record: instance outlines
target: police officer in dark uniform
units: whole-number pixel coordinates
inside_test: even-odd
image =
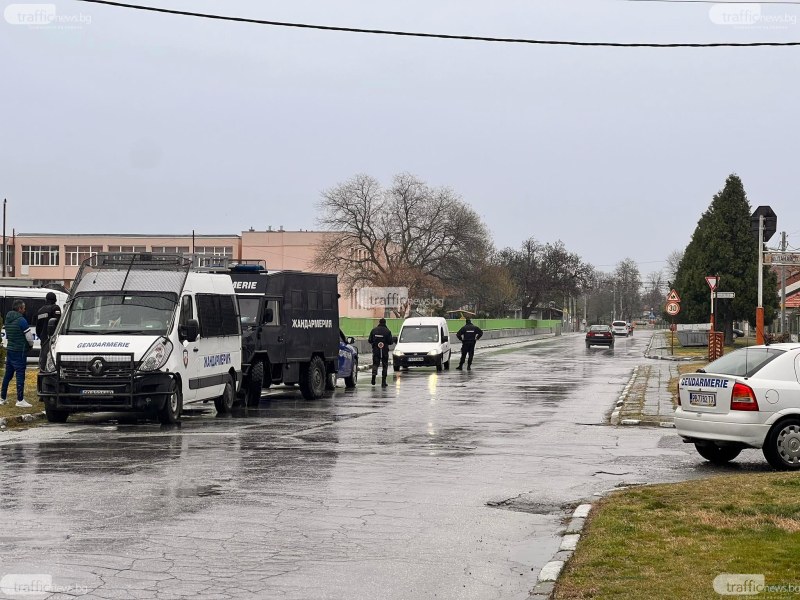
[[[40,308],[37,314],[35,327],[37,336],[40,340],[41,346],[39,357],[39,369],[44,370],[46,365],[50,342],[48,330],[48,323],[51,318],[60,319],[61,315],[61,308],[56,304],[57,300],[56,295],[52,292],[46,293],[46,304]]]
[[[372,347],[373,352],[372,373],[371,384],[375,385],[379,365],[382,365],[382,378],[381,387],[387,387],[387,377],[388,367],[389,347],[393,342],[392,334],[386,325],[386,320],[381,318],[378,325],[370,332],[368,340]]]
[[[460,361],[457,370],[462,370],[466,358],[467,360],[467,370],[471,370],[471,366],[473,359],[476,342],[482,337],[483,331],[477,326],[472,324],[471,319],[467,317],[466,323],[456,334],[457,338],[462,342],[461,355]]]

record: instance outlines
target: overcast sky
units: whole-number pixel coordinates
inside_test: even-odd
[[[71,1],[55,2],[59,22],[35,27],[13,23],[22,9],[0,0],[5,17],[0,23],[0,196],[8,199],[7,231],[61,233],[238,233],[249,228],[313,229],[320,192],[358,173],[368,173],[388,185],[396,172],[409,171],[432,185],[452,187],[486,220],[497,247],[517,246],[529,236],[544,242],[562,240],[567,248],[607,272],[628,256],[639,262],[642,275],[664,267],[667,254],[686,246],[699,218],[731,172],[740,174],[752,206],[770,204],[778,216],[778,231],[788,231],[790,246],[800,246],[800,202],[798,198],[800,48],[631,49],[542,46],[406,38],[292,29],[151,13]],[[504,37],[619,42],[717,42],[800,41],[800,6],[635,2],[619,0],[217,0],[149,0],[149,5],[261,19],[356,27]]]

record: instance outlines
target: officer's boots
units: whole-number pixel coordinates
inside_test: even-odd
[[[388,387],[387,380],[386,376],[383,376],[382,379],[381,383],[381,387]]]
[[[371,380],[371,384],[374,385],[376,384],[376,374],[374,371],[372,374]]]

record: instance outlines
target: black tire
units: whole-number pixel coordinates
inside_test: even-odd
[[[335,390],[336,385],[337,373],[334,371],[327,373],[325,379],[325,391],[331,391]]]
[[[777,422],[770,430],[766,437],[762,450],[766,459],[772,467],[778,470],[795,470],[800,469],[800,419],[793,417]]]
[[[245,393],[245,402],[247,407],[254,407],[258,406],[261,398],[261,394],[264,383],[264,362],[257,362],[251,366],[250,374],[244,383]]]
[[[737,457],[743,448],[735,446],[723,446],[695,444],[696,451],[704,458],[713,464],[718,465],[722,465],[726,464]]]
[[[227,375],[225,382],[225,384],[222,395],[214,400],[215,407],[218,414],[228,414],[232,411],[235,401],[235,390],[233,381],[231,377]]]
[[[591,344],[587,342],[586,344],[586,348],[589,349],[591,346]]]
[[[351,389],[355,388],[357,383],[358,373],[358,358],[354,356],[353,362],[353,366],[352,371],[350,376],[344,378],[346,388]]]
[[[68,420],[69,413],[68,411],[51,408],[46,405],[45,409],[47,421],[51,423],[64,423]]]
[[[449,355],[447,362],[446,360],[443,364],[445,370],[449,370],[450,368],[450,357]]]
[[[324,394],[326,381],[325,365],[321,358],[314,356],[301,372],[301,377],[300,386],[303,397],[307,400],[313,400],[321,398]]]
[[[436,365],[436,371],[438,372],[442,372],[443,370],[443,363],[441,357],[437,360]]]
[[[174,424],[180,421],[182,410],[182,393],[177,381],[173,380],[171,384],[170,390],[165,400],[164,405],[158,412],[158,419],[163,424]]]

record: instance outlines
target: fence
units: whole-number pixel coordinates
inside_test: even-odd
[[[509,329],[526,330],[549,329],[553,331],[562,326],[561,320],[511,319],[472,319],[472,323],[485,331],[504,330]],[[361,337],[368,337],[370,332],[378,323],[379,319],[340,317],[340,327],[346,336]],[[396,335],[399,333],[401,326],[405,319],[400,318],[386,319],[388,328]],[[459,319],[447,319],[448,327],[453,334],[465,324],[465,320]]]

